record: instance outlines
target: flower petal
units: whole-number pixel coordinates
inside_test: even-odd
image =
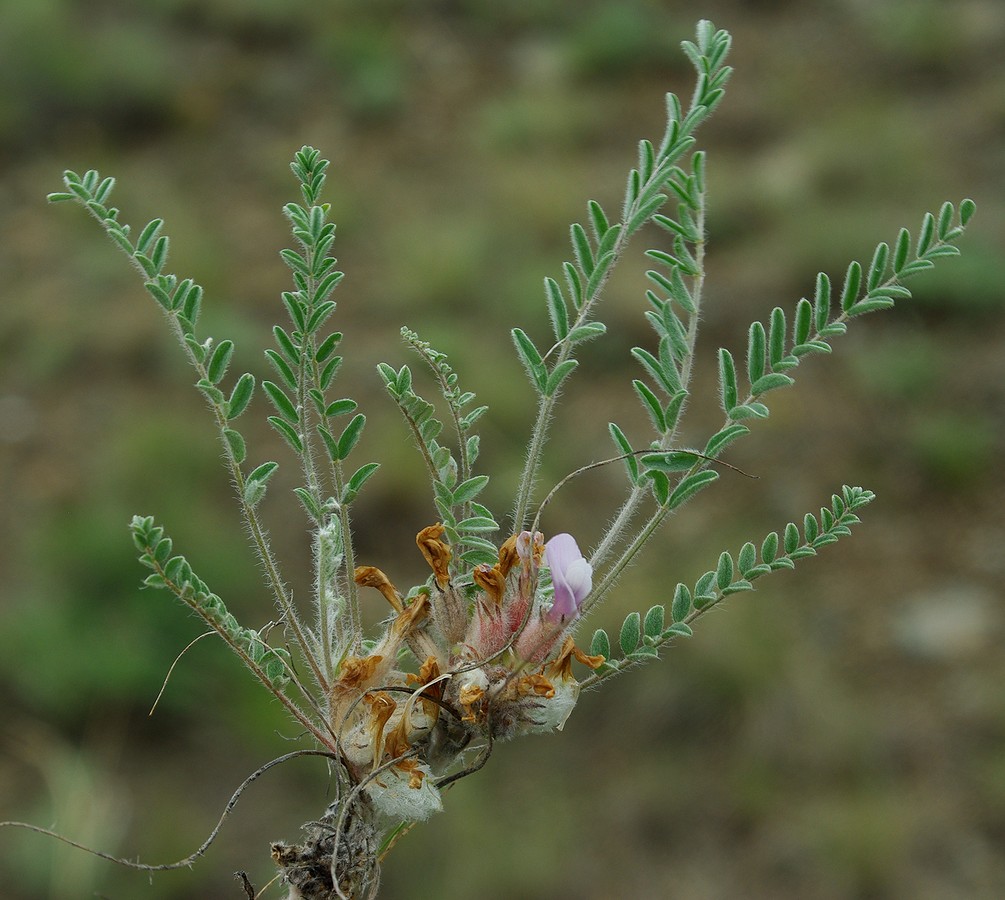
[[[578,559],[582,559],[582,555],[574,538],[569,533],[561,533],[555,535],[546,542],[545,549],[546,563],[552,571],[559,570],[564,572],[568,565]]]
[[[592,568],[585,558],[580,558],[572,563],[566,570],[565,574],[567,583],[574,596],[577,610],[592,588]]]
[[[550,570],[554,591],[554,600],[549,616],[554,620],[573,618],[577,614],[579,606],[592,587],[592,569],[581,553],[575,540],[570,534],[562,533],[554,536],[545,544],[545,560]]]

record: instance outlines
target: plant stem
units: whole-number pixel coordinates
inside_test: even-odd
[[[680,378],[682,388],[686,391],[690,382],[697,336],[705,274],[704,266],[705,248],[704,234],[706,194],[704,188],[698,195],[696,222],[699,238],[695,245],[695,256],[698,272],[692,279],[691,299],[695,308],[689,319],[687,337],[687,352],[682,362]],[[610,527],[590,559],[591,565],[596,569],[608,555],[638,511],[639,507],[650,494],[645,484],[636,483],[632,488]],[[664,434],[655,452],[672,449],[678,431],[677,426],[672,430]]]

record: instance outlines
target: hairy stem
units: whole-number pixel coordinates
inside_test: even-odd
[[[704,234],[706,193],[704,189],[698,193],[696,224],[700,238],[695,245],[695,256],[698,272],[692,279],[691,297],[696,311],[689,318],[687,337],[687,352],[682,362],[680,378],[682,388],[687,391],[692,373],[695,346],[697,337],[705,272],[704,268],[705,246]],[[621,538],[624,532],[637,513],[640,505],[648,498],[649,490],[645,483],[638,483],[633,486],[619,511],[590,560],[591,565],[596,569],[604,560]],[[677,426],[665,434],[653,452],[664,451],[672,448],[678,432]]]

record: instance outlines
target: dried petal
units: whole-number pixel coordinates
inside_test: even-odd
[[[432,569],[440,588],[444,588],[449,582],[449,564],[452,556],[450,546],[440,539],[445,530],[441,522],[421,530],[416,537],[416,542],[425,559]]]

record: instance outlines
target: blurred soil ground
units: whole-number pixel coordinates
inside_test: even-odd
[[[822,505],[846,481],[878,492],[853,537],[727,604],[657,663],[584,698],[563,734],[498,748],[487,769],[449,792],[446,813],[409,833],[386,862],[383,897],[439,900],[573,897],[951,900],[1005,896],[1005,550],[1005,317],[1002,313],[1005,234],[1005,9],[998,0],[757,1],[539,0],[535,3],[263,0],[33,0],[0,8],[0,710],[0,816],[48,824],[87,844],[155,863],[185,856],[203,840],[238,781],[296,737],[289,723],[218,646],[202,641],[179,665],[154,717],[146,715],[168,666],[199,629],[167,597],[143,591],[126,526],[132,513],[156,513],[206,580],[249,625],[270,615],[192,379],[134,274],[79,210],[44,205],[65,167],[116,175],[116,203],[134,227],[160,214],[172,239],[172,268],[205,285],[207,333],[237,340],[236,369],[259,372],[286,281],[282,204],[295,197],[287,161],[306,142],[333,158],[328,187],[346,279],[336,293],[347,361],[340,382],[370,416],[358,457],[385,463],[356,508],[360,556],[405,585],[424,577],[412,537],[433,515],[415,457],[373,367],[408,359],[396,333],[403,322],[449,353],[465,384],[492,407],[481,434],[495,508],[506,510],[528,431],[532,400],[506,334],[513,323],[546,334],[541,279],[568,257],[567,231],[592,197],[615,209],[639,138],[661,135],[664,91],[690,96],[692,75],[677,47],[702,16],[733,32],[735,75],[724,104],[699,139],[710,155],[709,281],[688,439],[699,444],[717,419],[713,363],[718,345],[742,355],[748,323],[811,292],[818,269],[834,277],[946,199],[978,201],[962,255],[915,282],[916,300],[854,324],[830,357],[808,360],[765,422],[727,456],[757,481],[728,473],[675,520],[592,624],[616,631],[625,613],[664,601],[730,551]],[[271,877],[267,847],[325,808],[326,775],[318,761],[304,760],[257,783],[200,865],[147,880],[31,834],[0,833],[0,893],[11,900],[240,898],[230,872],[246,868],[259,888]],[[555,426],[548,479],[609,453],[608,419],[643,439],[645,424],[632,399],[630,346],[650,341],[642,314],[647,234],[633,246],[601,309],[610,337],[589,347]],[[257,402],[247,417],[253,457],[285,461],[264,510],[296,593],[308,594],[310,563],[303,523],[288,492],[297,476]],[[550,507],[548,526],[596,542],[623,490],[617,471],[592,475]]]

